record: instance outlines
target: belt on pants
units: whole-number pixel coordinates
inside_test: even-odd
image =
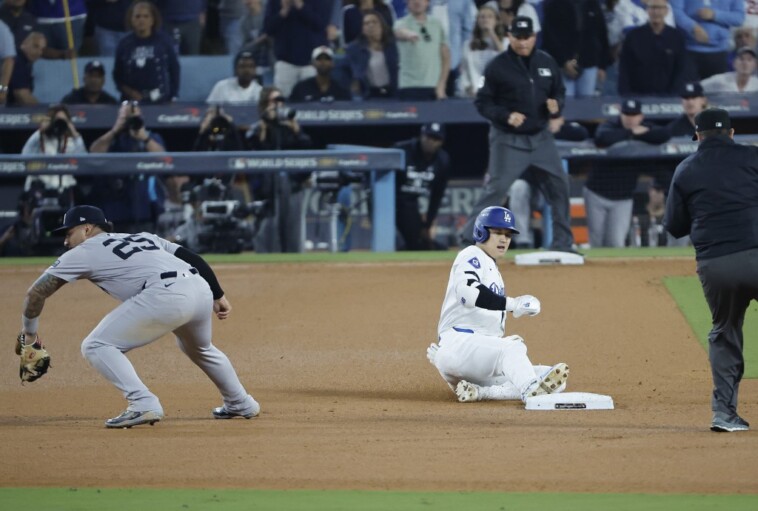
[[[164,272],[160,274],[160,279],[164,279],[175,278],[178,276],[187,276],[183,273],[180,274],[176,271],[170,271],[168,272]],[[192,274],[198,274],[198,270],[196,268],[192,267],[188,270]]]
[[[163,280],[175,278],[180,277],[186,277],[190,275],[196,275],[199,273],[197,269],[193,267],[189,267],[188,273],[177,271],[169,271],[160,273],[157,277],[152,277],[143,283],[142,289],[144,290],[147,286],[148,283],[152,283],[158,280]]]

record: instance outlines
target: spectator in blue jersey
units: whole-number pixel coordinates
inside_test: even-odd
[[[77,54],[84,38],[84,30],[87,14],[85,0],[67,0],[68,12],[70,20],[73,48],[69,47],[68,29],[65,22],[66,17],[62,0],[28,0],[26,6],[27,10],[36,17],[38,25],[36,30],[44,34],[47,40],[47,45],[43,54],[44,59],[71,59]]]
[[[316,47],[328,45],[327,36],[327,26],[330,22],[332,7],[332,0],[268,0],[264,18],[264,32],[274,40],[274,52],[276,59],[274,67],[274,84],[287,98],[297,82],[315,75],[315,70],[311,64],[311,53]]]
[[[119,42],[116,52],[113,75],[117,87],[121,93],[122,100],[138,101],[144,104],[167,103],[177,98],[179,90],[180,72],[179,62],[170,37],[160,30],[162,23],[161,15],[154,4],[148,1],[138,0],[130,6],[127,17],[132,32]]]
[[[730,29],[742,25],[745,19],[745,9],[743,0],[670,0],[676,24],[686,35],[686,46],[688,54],[692,60],[696,74],[696,79],[702,80],[713,75],[729,71],[728,64],[728,54],[731,38]]]
[[[91,20],[94,26],[94,35],[97,43],[99,55],[111,57],[115,56],[116,49],[120,40],[128,34],[127,28],[125,22],[128,10],[134,0],[109,0],[105,1],[94,1],[88,3],[88,16]]]
[[[365,99],[372,98],[384,98],[395,97],[397,91],[399,58],[393,32],[380,13],[373,11],[368,11],[363,14],[362,33],[345,48],[345,57],[338,66],[341,75],[349,86],[352,93]]]
[[[101,208],[118,232],[136,233],[145,231],[154,232],[156,228],[156,221],[162,210],[163,200],[163,191],[157,177],[140,174],[130,174],[121,176],[95,176],[92,180],[90,203]],[[120,108],[116,121],[111,129],[92,143],[89,153],[124,153],[165,152],[165,145],[160,135],[146,129],[139,105],[135,102],[124,101]]]
[[[206,19],[206,0],[156,0],[156,4],[162,15],[164,31],[170,35],[174,41],[176,51],[183,55],[199,55],[202,33]]]

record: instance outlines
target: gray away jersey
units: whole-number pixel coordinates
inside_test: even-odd
[[[89,280],[108,293],[121,301],[125,301],[141,292],[146,281],[168,271],[188,271],[191,265],[173,255],[180,246],[152,234],[144,232],[136,234],[116,233],[102,233],[86,240],[74,248],[66,252],[45,271],[68,282],[79,279]]]
[[[505,289],[503,279],[495,261],[479,247],[472,245],[462,250],[457,256],[452,266],[445,297],[442,306],[441,315],[438,327],[438,335],[453,327],[469,329],[481,334],[496,336],[503,336],[505,327],[503,311],[494,311],[476,307],[471,303],[466,302],[465,293],[461,293],[468,285],[468,281],[474,280],[474,287],[480,283],[498,295],[505,296]]]

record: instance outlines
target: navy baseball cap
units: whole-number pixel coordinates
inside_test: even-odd
[[[105,68],[102,62],[98,60],[94,60],[87,63],[84,68],[85,73],[96,72],[100,73],[105,74]]]
[[[680,96],[686,99],[705,96],[704,91],[702,85],[698,82],[691,82],[685,84],[681,91]]]
[[[105,231],[110,232],[110,226],[102,210],[94,206],[87,205],[73,206],[65,213],[62,225],[51,232],[59,232],[64,231],[76,226],[86,224],[92,224],[100,226]]]
[[[621,112],[622,114],[631,116],[636,115],[640,115],[642,112],[641,105],[640,101],[632,99],[627,99],[622,103]]]
[[[712,130],[731,129],[731,123],[729,115],[726,110],[718,108],[709,108],[697,114],[695,118],[695,129],[696,133],[699,132]],[[697,136],[693,135],[692,141],[697,140]]]
[[[534,34],[533,23],[531,18],[526,16],[517,16],[513,21],[510,27],[510,32],[513,36],[517,38],[522,37],[528,37]]]
[[[436,122],[431,122],[423,125],[421,129],[421,134],[431,137],[441,139],[445,139],[445,127],[443,124]]]

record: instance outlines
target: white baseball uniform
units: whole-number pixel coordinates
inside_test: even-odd
[[[79,279],[89,280],[122,303],[103,318],[82,343],[82,354],[100,373],[122,392],[129,403],[128,410],[140,412],[153,411],[164,413],[159,400],[142,382],[124,353],[152,342],[169,332],[174,332],[180,349],[207,374],[221,392],[226,410],[243,413],[259,408],[257,402],[246,392],[227,356],[211,343],[213,297],[208,283],[189,264],[173,255],[180,246],[152,234],[102,233],[86,240],[62,255],[46,272],[68,282]]]
[[[521,399],[525,391],[539,380],[537,376],[550,370],[550,366],[533,366],[527,355],[527,348],[521,337],[515,335],[504,337],[506,312],[478,308],[473,303],[476,299],[476,286],[482,284],[495,294],[505,297],[505,285],[495,260],[474,244],[462,250],[453,263],[438,325],[439,349],[429,358],[453,390],[459,381],[464,380],[481,386],[480,395],[482,399]]]

